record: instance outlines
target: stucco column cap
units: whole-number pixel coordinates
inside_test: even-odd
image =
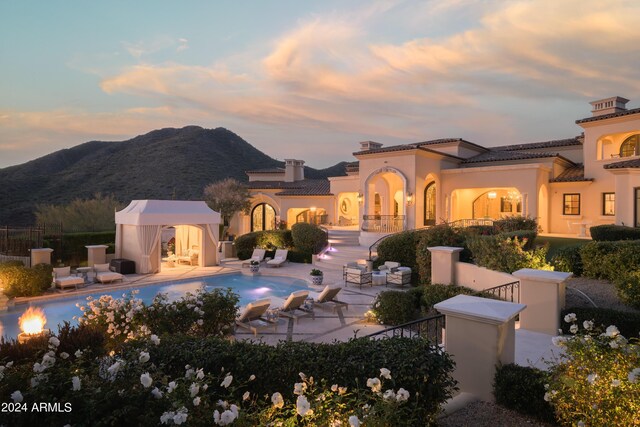
[[[427,249],[431,252],[444,252],[453,253],[462,251],[464,248],[457,247],[437,246],[435,247],[428,247]]]
[[[496,325],[504,324],[526,308],[525,304],[513,303],[485,298],[463,295],[458,295],[454,297],[434,305],[434,308],[445,315]]]
[[[53,249],[49,248],[33,248],[29,250],[32,252],[48,252],[50,253],[54,251]]]
[[[521,269],[517,271],[512,273],[512,275],[520,279],[532,280],[540,282],[553,283],[561,283],[565,281],[569,278],[573,276],[573,273],[565,272],[547,271],[543,270],[529,269]]]
[[[88,249],[108,248],[108,245],[89,245],[87,246],[84,247]]]

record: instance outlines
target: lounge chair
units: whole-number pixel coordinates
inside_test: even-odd
[[[251,257],[242,263],[242,267],[248,267],[251,265],[251,261],[255,260],[261,263],[263,262],[265,257],[266,251],[265,249],[254,249],[254,250]]]
[[[400,263],[399,262],[387,261],[384,264],[379,266],[378,269],[380,271],[388,271],[400,267]]]
[[[314,300],[315,305],[323,306],[331,304],[334,311],[338,308],[344,306],[348,311],[348,303],[337,300],[336,297],[340,291],[341,291],[342,287],[332,287],[328,285],[319,293],[311,292],[310,295]]]
[[[267,298],[254,301],[246,305],[235,321],[236,325],[247,329],[253,332],[254,336],[257,336],[258,329],[258,325],[252,325],[251,322],[259,320],[274,326],[274,332],[277,328],[277,322],[271,322],[263,317],[266,312],[269,308],[271,303],[271,299]]]
[[[193,266],[198,264],[198,260],[199,254],[198,246],[194,245],[192,248],[187,251],[184,251],[182,255],[177,257],[178,264],[183,263],[189,264],[189,265]]]
[[[363,285],[368,285],[373,286],[372,279],[372,272],[367,272],[362,270],[358,268],[346,268],[345,275],[345,286],[348,286],[349,283],[357,285],[360,287]]]
[[[286,317],[292,318],[299,322],[299,319],[303,317],[311,317],[316,319],[312,310],[307,310],[302,307],[309,295],[309,291],[301,291],[292,292],[286,301],[274,298],[274,303],[277,301],[280,306],[280,315]]]
[[[79,286],[83,286],[85,282],[83,277],[73,276],[71,274],[69,265],[68,267],[53,268],[54,282],[56,286],[62,289],[69,287],[76,288]]]
[[[387,281],[386,280],[387,285],[391,284],[396,285],[403,286],[411,283],[411,278],[412,274],[410,267],[398,267],[393,269],[388,272],[386,277]]]
[[[266,266],[269,267],[281,267],[286,261],[287,263],[288,250],[284,249],[277,249],[273,259],[266,262]]]
[[[366,271],[366,266],[357,262],[350,262],[343,264],[343,280],[347,281],[346,280],[346,270],[349,268],[359,269],[363,271]]]
[[[119,273],[111,271],[108,263],[104,264],[94,264],[93,268],[96,274],[95,280],[103,284],[113,282],[119,280],[123,280],[124,276]]]

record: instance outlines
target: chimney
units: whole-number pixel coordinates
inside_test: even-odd
[[[617,96],[608,98],[591,102],[589,103],[593,106],[592,113],[593,117],[625,111],[627,110],[625,105],[630,100]]]
[[[371,141],[363,141],[361,142],[360,143],[360,151],[364,151],[381,148],[383,144]]]
[[[285,182],[293,182],[297,181],[304,180],[304,160],[289,159],[285,159]]]

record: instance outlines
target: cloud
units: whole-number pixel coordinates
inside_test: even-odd
[[[189,48],[188,43],[188,39],[184,38],[179,38],[178,40],[179,44],[177,48],[176,49],[177,52],[180,52],[185,50]]]

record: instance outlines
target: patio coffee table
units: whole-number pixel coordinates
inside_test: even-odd
[[[386,272],[373,272],[372,275],[372,285],[386,285],[387,281],[387,276]]]

